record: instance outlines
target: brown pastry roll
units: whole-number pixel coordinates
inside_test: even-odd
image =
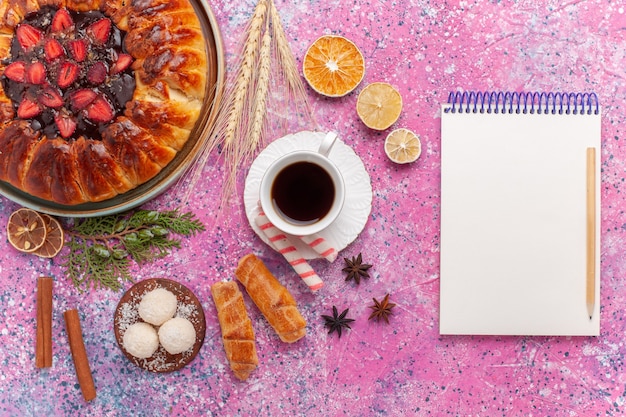
[[[227,282],[217,282],[211,286],[212,296],[217,309],[225,352],[231,368],[237,378],[241,380],[246,380],[251,372],[257,367],[258,361],[252,325],[246,310],[242,295],[235,280]]]
[[[306,335],[306,322],[298,310],[294,298],[284,286],[277,280],[260,259],[253,254],[248,254],[240,260],[235,272],[236,277],[245,287],[249,295],[270,324],[275,330],[283,342],[293,343]]]

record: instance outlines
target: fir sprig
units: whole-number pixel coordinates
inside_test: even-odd
[[[181,241],[173,235],[190,236],[205,230],[204,225],[191,213],[181,213],[177,210],[159,211],[140,210],[130,213],[82,219],[65,231],[70,240],[66,243],[70,251],[65,255],[61,266],[65,268],[68,276],[76,287],[82,292],[90,288],[108,288],[118,292],[124,282],[133,280],[130,274],[131,260],[140,265],[165,257],[175,248],[181,248]]]

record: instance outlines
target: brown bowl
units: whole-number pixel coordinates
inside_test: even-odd
[[[110,199],[94,203],[87,203],[71,206],[58,204],[35,197],[18,189],[7,183],[0,181],[0,194],[15,202],[32,209],[52,215],[67,217],[90,217],[101,216],[118,213],[132,209],[154,198],[163,192],[176,182],[185,171],[192,165],[209,136],[209,131],[216,118],[225,78],[225,64],[222,40],[217,21],[210,7],[204,0],[190,0],[199,18],[205,36],[207,57],[207,88],[205,94],[205,99],[200,116],[188,140],[172,161],[153,178],[134,189]]]
[[[133,363],[139,367],[152,372],[159,373],[172,372],[180,369],[192,361],[198,353],[204,341],[206,330],[206,323],[203,309],[197,297],[185,286],[172,280],[161,278],[152,278],[136,283],[123,295],[119,302],[114,315],[114,331],[117,342],[125,356]],[[125,350],[123,344],[123,337],[126,330],[130,325],[143,321],[139,316],[138,309],[139,304],[145,294],[157,288],[162,288],[170,291],[176,296],[178,303],[176,316],[188,319],[194,327],[196,334],[196,341],[191,349],[179,354],[170,354],[160,345],[154,355],[145,359],[135,357]]]

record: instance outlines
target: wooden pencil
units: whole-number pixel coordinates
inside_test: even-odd
[[[587,259],[586,278],[586,304],[590,320],[592,319],[595,306],[596,270],[596,149],[592,147],[587,148],[587,235],[587,248],[586,255]]]

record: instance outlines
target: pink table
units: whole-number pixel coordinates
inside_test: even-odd
[[[310,91],[308,96],[321,129],[338,131],[341,139],[359,154],[371,178],[374,196],[372,210],[363,233],[330,265],[318,260],[312,263],[327,285],[316,294],[310,293],[280,256],[264,244],[249,227],[241,203],[223,216],[216,218],[219,168],[210,164],[188,207],[207,227],[207,231],[185,242],[182,249],[161,261],[133,271],[136,280],[159,276],[179,281],[195,291],[206,311],[207,335],[198,357],[184,369],[170,374],[152,374],[132,365],[117,347],[113,331],[113,313],[122,293],[100,290],[80,294],[62,274],[58,259],[49,261],[16,252],[4,238],[0,253],[0,362],[0,415],[171,416],[385,415],[472,416],[619,416],[625,414],[624,319],[626,261],[623,254],[626,237],[624,102],[626,91],[626,10],[619,2],[604,0],[574,2],[486,1],[326,1],[291,2],[276,0],[294,53],[299,62],[310,43],[323,34],[337,33],[352,39],[364,52],[367,76],[357,90],[344,98],[330,100]],[[477,90],[596,91],[603,107],[602,180],[602,251],[601,336],[596,338],[536,337],[441,337],[438,332],[440,172],[440,106],[449,91],[460,88]],[[245,383],[235,379],[227,366],[209,286],[214,281],[232,278],[237,259],[250,251],[256,253],[293,293],[308,324],[308,336],[294,345],[282,344],[252,303],[246,299],[256,333],[260,366]],[[385,80],[400,89],[405,108],[395,127],[407,127],[421,134],[424,149],[420,160],[407,167],[388,162],[382,146],[386,134],[367,129],[355,115],[357,93],[368,83]],[[53,331],[55,364],[48,370],[36,370],[34,356],[36,278],[42,275],[55,276]],[[78,307],[98,395],[92,403],[85,403],[78,388],[65,333],[62,311]],[[234,63],[242,31],[256,2],[214,0],[210,3],[221,26],[228,65]],[[349,309],[354,326],[340,338],[327,334],[320,314],[330,314],[332,306]],[[342,257],[356,256],[361,251],[373,277],[358,284],[344,281]],[[367,321],[373,296],[380,300],[387,292],[397,304],[390,325]],[[175,193],[171,190],[145,206],[152,208],[175,208]],[[19,206],[0,197],[0,225]],[[239,190],[241,196],[246,167],[242,167]]]

